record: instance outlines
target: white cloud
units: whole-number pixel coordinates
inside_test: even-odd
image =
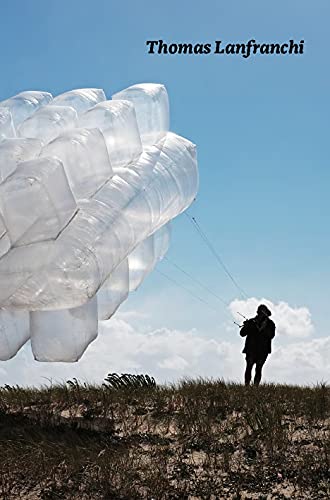
[[[211,377],[242,381],[244,368],[244,358],[242,354],[243,340],[238,335],[231,343],[220,338],[206,338],[203,333],[196,330],[172,330],[165,328],[146,331],[144,326],[132,326],[129,321],[130,315],[119,313],[115,317],[101,326],[99,336],[90,346],[80,361],[74,364],[56,363],[39,363],[33,360],[29,345],[21,350],[16,357],[9,361],[0,363],[0,384],[38,385],[47,383],[47,380],[62,381],[76,377],[80,380],[100,383],[109,372],[147,373],[155,377],[158,382],[175,381],[183,377]],[[267,361],[264,371],[264,380],[268,381],[305,384],[312,384],[322,380],[330,380],[330,337],[296,340],[292,334],[285,346],[280,338],[275,337],[273,353]],[[238,306],[240,311],[249,316],[255,313],[255,307],[260,301],[251,298],[247,305],[238,301],[232,304],[233,312]],[[264,300],[278,315],[280,311],[292,320],[299,309],[294,309],[283,303],[276,305]],[[299,336],[309,335],[312,324],[309,313],[305,315],[305,334]],[[285,333],[285,328],[281,325],[281,332]],[[286,328],[291,323],[287,319]]]
[[[25,346],[12,360],[0,363],[0,384],[40,385],[50,379],[54,381],[61,381],[76,377],[81,380],[93,382],[101,382],[108,373],[113,372],[147,373],[153,375],[159,382],[172,381],[184,376],[195,377],[199,376],[210,377],[221,377],[234,378],[237,374],[237,361],[234,357],[239,357],[240,345],[234,346],[225,341],[205,338],[195,330],[186,331],[174,330],[163,328],[152,331],[145,332],[143,328],[135,328],[119,314],[115,317],[101,325],[99,337],[91,344],[79,362],[73,364],[59,363],[39,363],[33,360],[29,345]]]
[[[158,364],[159,367],[171,370],[183,370],[187,367],[188,363],[184,358],[180,356],[174,355],[174,356],[166,358]]]
[[[270,358],[268,375],[270,379],[283,383],[312,384],[323,381],[330,382],[330,336],[321,338],[314,338],[313,340],[294,342],[285,346],[280,346],[274,350],[274,354]]]
[[[252,317],[256,314],[256,310],[259,304],[264,303],[272,312],[272,318],[276,325],[276,334],[297,338],[305,338],[311,336],[314,332],[314,328],[311,317],[310,311],[305,307],[292,307],[285,302],[281,301],[276,304],[266,299],[250,298],[246,300],[234,300],[229,307],[232,314],[236,321],[242,321],[242,317],[237,314],[237,310],[246,317]]]

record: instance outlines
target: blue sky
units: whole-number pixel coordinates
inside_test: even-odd
[[[200,190],[197,200],[191,209],[237,279],[251,297],[264,297],[274,302],[285,301],[293,307],[304,306],[310,310],[318,338],[329,335],[328,323],[330,264],[328,137],[329,131],[329,68],[328,25],[330,6],[329,1],[281,0],[272,3],[261,1],[212,1],[198,2],[170,0],[163,2],[60,0],[38,1],[2,0],[0,7],[0,30],[1,60],[0,100],[23,90],[42,89],[57,94],[76,87],[103,87],[108,96],[136,82],[160,82],[165,84],[169,93],[171,109],[171,129],[189,138],[197,144],[200,170]],[[197,329],[203,334],[220,338],[229,336],[218,328],[225,316],[221,304],[218,314],[176,289],[155,272],[123,308],[151,312],[150,324],[155,327]],[[162,39],[166,42],[245,42],[251,38],[264,42],[285,42],[290,39],[305,40],[305,54],[301,56],[221,56],[212,54],[202,56],[148,55],[145,40]],[[235,299],[238,293],[215,262],[187,219],[182,216],[175,221],[169,257],[229,301]],[[160,269],[187,286],[190,282],[163,262]],[[192,286],[193,290],[215,306],[214,300]]]

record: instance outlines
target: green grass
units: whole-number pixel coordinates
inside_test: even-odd
[[[102,386],[82,384],[75,380],[59,385],[51,385],[40,389],[13,387],[0,388],[0,499],[130,499],[141,498],[168,499],[208,498],[241,499],[304,498],[321,500],[330,497],[329,469],[330,465],[330,387],[323,383],[313,388],[281,385],[266,385],[246,387],[238,384],[227,384],[220,380],[183,380],[176,385],[157,386],[152,378],[110,374]]]

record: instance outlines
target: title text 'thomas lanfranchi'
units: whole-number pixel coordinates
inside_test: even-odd
[[[241,55],[244,59],[257,54],[266,55],[300,55],[304,54],[305,40],[296,41],[292,39],[285,42],[257,42],[254,38],[245,42],[235,43],[225,43],[221,40],[217,40],[212,43],[192,43],[166,42],[162,40],[149,40],[145,42],[148,48],[148,54],[169,55],[205,55],[209,54],[228,55]]]

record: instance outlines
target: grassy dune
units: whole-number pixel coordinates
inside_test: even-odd
[[[119,377],[113,376],[101,386],[82,385],[76,381],[40,389],[12,387],[6,386],[0,389],[0,499],[133,499],[137,498],[160,499],[280,499],[289,498],[322,500],[330,497],[330,387],[322,383],[314,388],[280,385],[263,385],[257,388],[206,380],[185,380],[174,386],[155,386],[152,380],[143,378],[127,381],[124,386]]]

